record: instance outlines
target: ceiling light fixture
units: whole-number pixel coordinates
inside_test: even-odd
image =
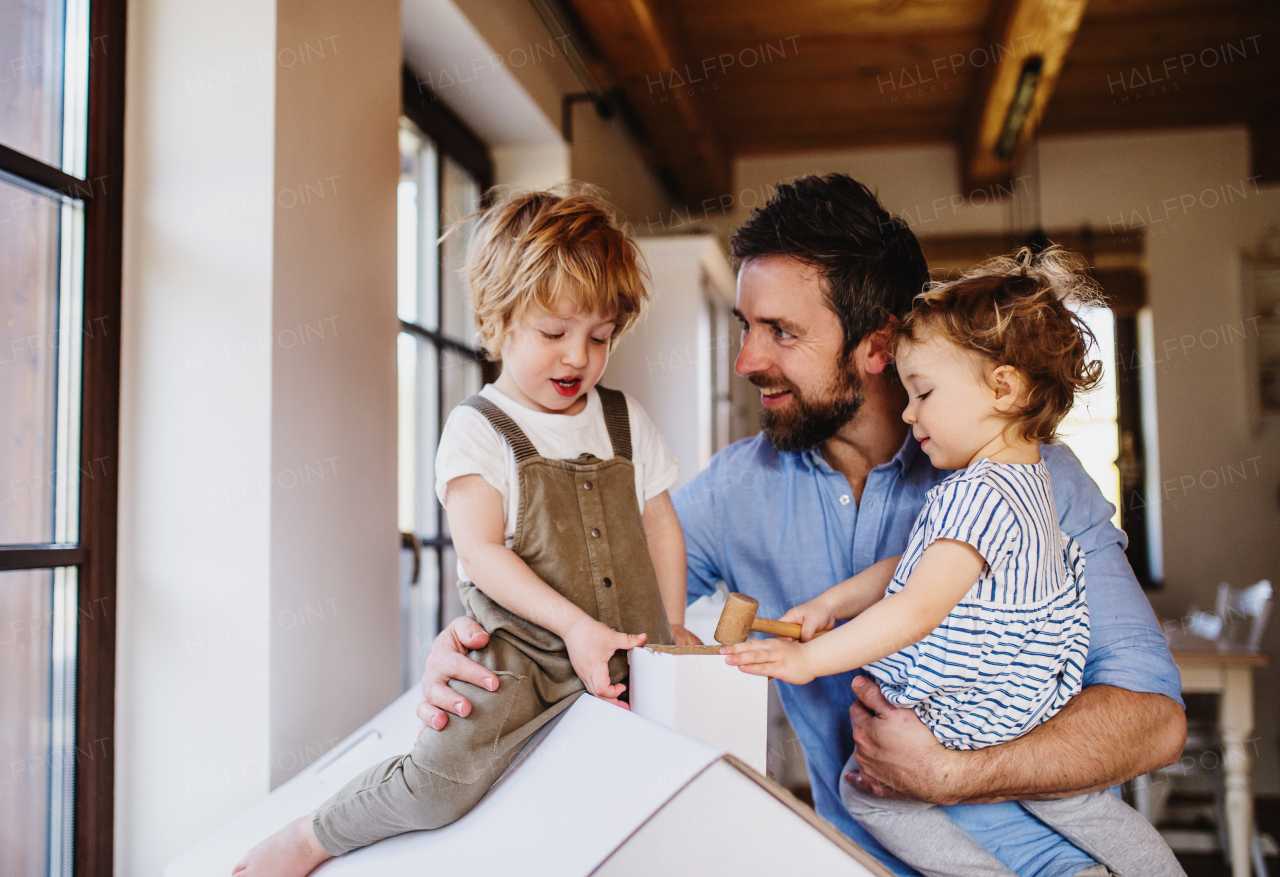
[[[995,146],[995,154],[1002,161],[1009,161],[1016,151],[1036,90],[1043,68],[1043,57],[1035,56],[1026,60],[1022,67],[1000,136]]]

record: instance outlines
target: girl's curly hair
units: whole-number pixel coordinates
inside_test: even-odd
[[[1049,443],[1058,439],[1057,429],[1078,395],[1098,387],[1104,371],[1101,361],[1087,359],[1089,347],[1098,345],[1089,327],[1067,305],[1103,305],[1101,291],[1087,274],[1085,261],[1055,245],[1037,255],[1025,247],[1011,255],[992,258],[956,280],[930,283],[915,299],[913,310],[900,322],[894,339],[897,346],[917,342],[930,335],[941,337],[993,365],[1010,365],[1022,373],[1028,385],[1024,398],[1010,416],[1022,440]]]

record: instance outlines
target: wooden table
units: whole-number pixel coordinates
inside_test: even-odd
[[[1183,693],[1211,693],[1220,695],[1219,724],[1223,741],[1225,777],[1225,811],[1233,877],[1250,877],[1252,870],[1251,842],[1253,830],[1253,804],[1251,788],[1251,759],[1247,744],[1253,728],[1253,701],[1252,668],[1269,664],[1269,658],[1265,653],[1236,646],[1224,645],[1192,635],[1179,629],[1166,629],[1170,648],[1180,671]]]

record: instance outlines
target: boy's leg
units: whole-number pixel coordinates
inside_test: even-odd
[[[840,788],[842,800],[849,813],[891,853],[927,877],[1014,877],[1014,873],[954,822],[941,808],[920,802],[882,798],[862,792],[841,777]]]
[[[1021,801],[1020,805],[1120,877],[1185,877],[1185,873],[1160,835],[1142,816],[1107,790],[1063,799]]]
[[[501,678],[496,693],[455,680],[451,683],[474,704],[468,718],[451,720],[443,731],[424,731],[410,754],[381,763],[350,782],[316,811],[312,825],[317,839],[327,852],[336,856],[403,832],[438,828],[455,821],[474,807],[537,730],[566,709],[583,689],[548,703],[544,696],[563,687],[537,678],[540,669],[506,641],[494,636],[483,662]]]

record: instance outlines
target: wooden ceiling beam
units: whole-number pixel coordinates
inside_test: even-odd
[[[703,106],[708,96],[698,89],[707,74],[688,58],[660,0],[569,0],[570,5],[605,59],[612,78],[627,99],[649,137],[663,171],[691,203],[731,192],[732,174],[729,153]]]
[[[966,185],[985,185],[1007,178],[1018,151],[1035,132],[1051,96],[1065,57],[1073,42],[1084,14],[1087,0],[1004,0],[996,8],[990,42],[1000,56],[981,80],[971,105],[962,144]],[[1014,104],[1018,98],[1024,70],[1038,58],[1040,66],[1016,139],[1006,154],[997,154]]]

